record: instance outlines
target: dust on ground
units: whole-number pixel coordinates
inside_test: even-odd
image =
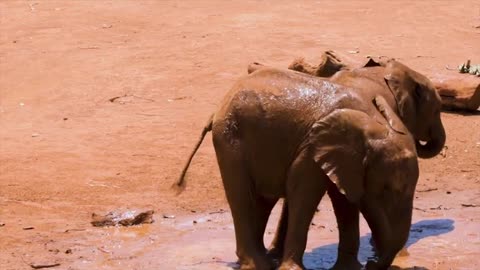
[[[207,139],[196,156],[187,176],[189,181],[187,191],[175,198],[169,188],[178,175],[205,122],[236,78],[244,74],[249,63],[255,61],[284,68],[299,55],[315,60],[327,49],[348,53],[357,60],[369,56],[393,56],[420,72],[431,74],[466,61],[480,62],[480,3],[476,1],[297,1],[290,3],[245,1],[0,1],[0,223],[1,269],[31,269],[30,264],[61,264],[54,269],[231,269],[235,262],[233,225],[224,195],[211,141]],[[480,116],[444,113],[442,117],[447,131],[446,153],[430,160],[422,160],[408,256],[397,258],[395,265],[408,268],[416,266],[431,269],[479,269],[480,246]],[[325,269],[332,265],[336,255],[337,231],[330,204],[325,196],[313,221],[305,261],[309,269]],[[90,225],[91,213],[104,213],[120,209],[154,209],[156,223],[130,227],[95,228]],[[364,262],[370,253],[368,227],[362,224],[362,245],[360,257]],[[271,239],[278,213],[275,209],[265,239]]]

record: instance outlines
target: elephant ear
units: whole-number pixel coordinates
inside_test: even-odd
[[[337,187],[340,192],[346,196],[348,200],[354,203],[358,202],[363,195],[365,187],[365,178],[367,150],[368,145],[367,134],[377,134],[376,129],[371,125],[381,126],[366,114],[362,112],[348,109],[340,109],[334,111],[326,117],[314,124],[312,129],[311,140],[314,150],[313,157],[315,161],[330,179]]]
[[[392,108],[388,105],[387,101],[381,96],[376,96],[373,100],[373,102],[378,111],[380,112],[387,122],[391,129],[398,133],[403,134],[407,134],[408,131],[405,126],[401,120],[395,113]]]
[[[418,90],[420,89],[418,83],[410,76],[408,68],[402,64],[394,60],[391,60],[386,63],[386,72],[384,78],[386,83],[388,87],[392,93],[396,101],[398,108],[397,107],[400,117],[403,119],[412,119],[415,115],[415,105],[413,97],[415,97],[420,94]]]

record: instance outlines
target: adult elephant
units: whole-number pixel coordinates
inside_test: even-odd
[[[279,239],[277,247],[281,246],[282,254],[280,269],[303,269],[302,259],[305,247],[309,225],[319,201],[327,190],[336,192],[339,198],[336,208],[359,209],[365,217],[370,227],[377,246],[379,258],[377,262],[369,262],[368,267],[374,269],[384,269],[388,267],[396,254],[406,242],[410,227],[414,192],[418,176],[418,168],[415,142],[406,127],[416,126],[415,117],[410,124],[403,124],[389,104],[388,100],[380,94],[374,96],[357,89],[296,72],[269,68],[263,68],[239,80],[223,100],[219,109],[209,120],[176,185],[179,189],[185,187],[184,175],[206,132],[212,130],[214,145],[227,197],[233,216],[237,246],[237,253],[242,269],[271,269],[275,266],[265,251],[263,236],[267,220],[271,210],[279,198],[286,198],[285,224],[279,228]],[[433,112],[440,106],[440,100],[426,78],[418,76],[427,82],[418,87],[418,94],[430,95]],[[417,90],[400,88],[402,77],[395,85],[392,77],[392,85],[399,86],[397,91],[406,91],[410,94]],[[340,256],[338,266],[352,263]],[[418,80],[403,72],[404,81]],[[349,226],[345,220],[339,220],[339,226]],[[340,244],[350,237],[341,235]]]

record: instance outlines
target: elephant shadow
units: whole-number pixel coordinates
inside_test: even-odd
[[[454,221],[451,219],[430,219],[428,220],[422,220],[412,224],[410,231],[409,238],[406,244],[407,248],[418,242],[422,239],[433,236],[436,236],[450,232],[454,230]],[[315,248],[310,252],[306,252],[304,256],[304,263],[306,268],[310,270],[319,270],[330,269],[334,264],[336,260],[338,244],[330,244]],[[374,257],[374,250],[370,243],[371,237],[371,233],[368,233],[360,238],[360,242],[359,259],[362,264],[366,263],[368,259]],[[391,269],[399,270],[403,268],[393,267]],[[428,269],[417,266],[415,269]],[[410,268],[404,268],[403,270],[412,269]]]

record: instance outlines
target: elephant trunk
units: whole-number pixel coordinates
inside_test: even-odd
[[[410,232],[412,216],[412,211],[410,210],[408,215],[407,215],[403,218],[396,224],[394,226],[393,232],[394,234],[392,242],[392,246],[396,248],[394,248],[395,255],[403,248],[404,248],[408,240]]]
[[[439,119],[437,124],[433,126],[430,130],[430,138],[425,145],[422,145],[419,140],[416,140],[416,146],[417,152],[419,157],[425,159],[431,158],[435,156],[440,153],[444,146],[446,138],[445,130]]]
[[[378,244],[376,242],[377,248],[376,254],[378,257],[378,261],[368,263],[366,269],[387,269],[392,263],[398,252],[406,245],[409,235],[411,224],[411,217],[412,211],[410,210],[402,213],[402,210],[400,213],[400,219],[398,216],[389,219],[390,234],[387,241],[384,240],[382,244],[381,239]]]
[[[407,226],[400,226],[402,227],[401,231],[396,229],[392,230],[391,240],[390,240],[388,245],[382,250],[377,250],[378,261],[369,261],[367,264],[366,269],[373,269],[377,270],[379,269],[383,269],[387,270],[392,263],[398,252],[403,248],[404,248],[409,236],[410,222],[408,223],[402,223],[402,225],[409,225]]]

